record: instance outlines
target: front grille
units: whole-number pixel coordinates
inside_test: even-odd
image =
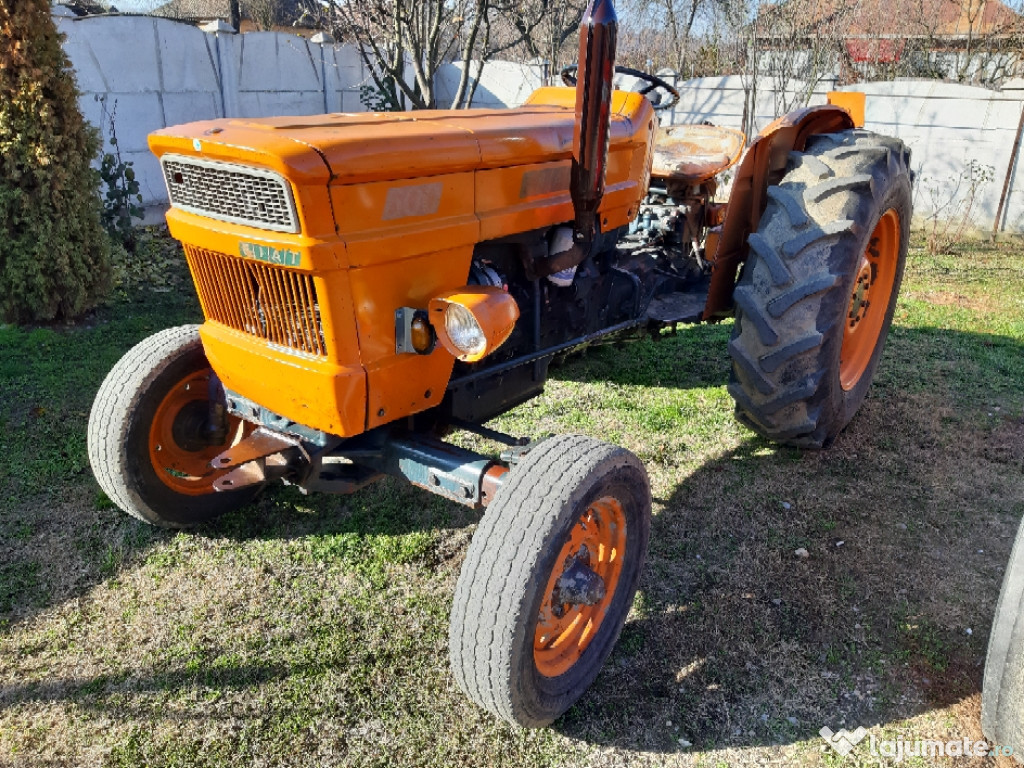
[[[298,222],[289,184],[277,173],[263,169],[173,155],[165,155],[161,160],[171,204],[186,211],[216,219],[269,230],[293,233],[298,232]]]
[[[272,344],[297,352],[323,357],[326,353],[316,289],[311,275],[230,256],[186,245],[185,253],[196,284],[202,307],[207,318],[265,340]]]

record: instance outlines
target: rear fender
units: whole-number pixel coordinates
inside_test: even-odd
[[[789,152],[804,150],[807,140],[813,135],[847,130],[855,127],[853,119],[845,109],[830,104],[797,110],[777,119],[760,132],[747,151],[737,170],[717,249],[712,259],[712,272],[709,292],[703,315],[704,320],[714,321],[731,314],[733,292],[739,267],[748,256],[748,236],[756,230],[766,205],[768,186],[778,181],[785,171]]]

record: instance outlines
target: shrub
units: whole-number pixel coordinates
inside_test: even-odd
[[[100,102],[104,118],[108,125],[110,150],[101,156],[99,173],[104,191],[103,196],[101,221],[117,251],[119,245],[129,254],[136,254],[137,236],[134,219],[143,219],[142,199],[139,184],[131,161],[123,161],[117,137],[116,128],[117,100],[109,113],[104,102]]]
[[[0,4],[0,318],[16,322],[73,318],[96,304],[108,291],[110,274],[109,244],[101,223],[97,172],[89,166],[99,148],[98,133],[85,122],[78,107],[78,91],[46,0],[6,0]]]

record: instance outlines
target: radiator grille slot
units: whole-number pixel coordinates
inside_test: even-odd
[[[290,187],[279,174],[263,169],[173,155],[165,155],[161,161],[171,203],[183,210],[216,219],[263,229],[293,233],[298,232],[298,223]]]
[[[186,245],[185,253],[195,280],[202,307],[207,318],[265,340],[272,344],[294,351],[321,357],[327,356],[315,284],[311,275],[229,256]]]

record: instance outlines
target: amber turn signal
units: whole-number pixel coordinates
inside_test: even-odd
[[[478,361],[498,348],[510,335],[519,316],[518,306],[512,296],[499,288],[488,286],[467,286],[431,299],[429,306],[430,319],[440,342],[457,359],[467,362]]]
[[[428,353],[433,349],[436,339],[434,331],[426,317],[418,316],[412,320],[410,327],[410,341],[412,346],[417,353],[422,354]]]

